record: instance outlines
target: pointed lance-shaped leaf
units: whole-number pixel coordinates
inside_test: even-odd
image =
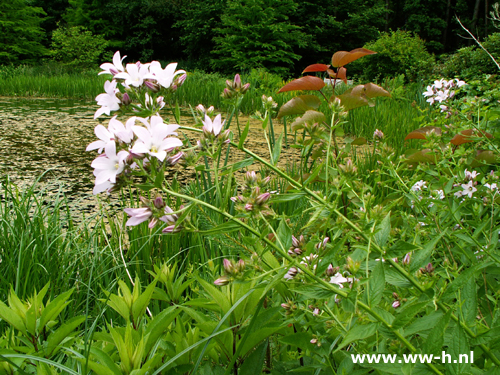
[[[327,72],[329,74],[330,78],[338,79],[342,80],[346,85],[347,83],[346,69],[345,67],[341,67],[337,69],[337,72],[331,69],[328,69]]]
[[[309,124],[320,123],[324,122],[326,119],[325,115],[321,112],[316,111],[312,110],[309,110],[305,112],[305,114],[301,117],[297,118],[291,125],[291,129],[294,131],[298,130],[304,127],[303,125],[305,124]]]
[[[364,85],[358,85],[353,88],[348,90],[341,95],[337,96],[341,101],[341,103],[345,110],[349,110],[367,105],[372,106],[376,104],[372,101],[368,99],[370,99],[381,96],[386,96],[390,97],[390,93],[384,89],[379,86],[372,83],[368,83]],[[336,97],[332,97],[331,101],[332,100]]]
[[[278,91],[278,93],[289,91],[308,90],[315,90],[317,91],[323,88],[325,85],[324,81],[320,78],[312,76],[306,76],[292,81],[287,84]]]
[[[364,85],[364,95],[365,95],[369,98],[382,97],[380,96],[387,97],[391,97],[390,93],[381,87],[375,84],[371,83],[368,83]]]
[[[471,167],[475,168],[487,164],[492,164],[497,163],[498,160],[494,152],[489,150],[478,150],[475,157],[474,158],[471,163]]]
[[[464,130],[459,134],[455,135],[450,142],[451,143],[456,146],[458,146],[465,143],[468,143],[476,141],[475,137],[480,137],[485,136],[490,139],[493,137],[490,133],[479,131],[477,132],[473,129],[466,129],[468,130]]]
[[[331,65],[321,64],[317,63],[319,64],[313,64],[308,66],[304,69],[302,73],[311,72],[323,72],[327,71],[330,66]]]
[[[420,163],[427,163],[436,164],[438,160],[438,155],[430,150],[431,149],[423,149],[425,150],[418,151],[408,156],[408,157],[406,161],[408,164],[413,165]]]
[[[353,50],[349,52],[345,51],[339,51],[335,53],[332,57],[332,67],[341,67],[366,55],[376,54],[376,52],[363,48],[359,48]]]
[[[290,115],[299,115],[305,113],[307,110],[320,108],[321,100],[317,96],[311,95],[301,95],[293,98],[282,106],[281,107],[278,113],[278,119]]]
[[[417,139],[427,140],[427,135],[433,132],[437,135],[439,136],[442,134],[442,130],[440,127],[432,126],[427,126],[415,130],[411,132],[406,136],[404,140]]]
[[[367,139],[363,137],[359,137],[355,139],[354,139],[351,144],[354,145],[362,145],[367,144]]]

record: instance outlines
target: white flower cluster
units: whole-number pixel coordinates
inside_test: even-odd
[[[447,80],[442,79],[440,80],[435,80],[434,84],[427,86],[427,90],[423,94],[427,99],[426,101],[430,103],[431,105],[437,102],[441,104],[440,107],[442,111],[447,111],[448,107],[441,103],[445,102],[448,98],[452,98],[455,93],[454,89],[461,87],[467,83],[458,79],[451,80],[447,81]]]
[[[163,89],[168,89],[174,91],[183,83],[186,77],[186,72],[183,70],[176,70],[177,63],[168,64],[164,70],[161,65],[157,60],[150,63],[143,64],[139,62],[135,63],[128,63],[125,68],[122,63],[125,56],[121,58],[119,50],[114,54],[113,63],[105,63],[100,66],[102,70],[99,74],[109,74],[113,76],[113,81],[107,81],[104,85],[105,93],[101,94],[96,97],[97,104],[101,106],[95,113],[94,118],[97,118],[103,114],[110,115],[111,111],[116,111],[120,109],[120,105],[127,105],[131,103],[131,97],[135,97],[134,90],[139,88],[144,85],[150,90],[155,93]],[[158,106],[160,110],[164,106],[163,97],[159,96],[155,101],[146,93],[144,100],[143,106],[150,109],[154,106]],[[124,89],[125,93],[122,93],[117,86],[119,81]]]
[[[181,140],[175,137],[179,125],[173,124],[164,124],[160,115],[151,116],[150,120],[137,117],[132,117],[124,124],[114,117],[110,120],[107,128],[102,125],[96,125],[95,133],[99,140],[88,145],[86,151],[97,150],[101,154],[90,164],[94,169],[95,181],[94,194],[109,190],[116,184],[118,174],[137,168],[136,159],[144,159],[148,161],[150,157],[155,157],[161,162],[166,161],[172,165],[178,162],[182,156],[181,152],[167,159],[167,154],[183,144]],[[138,120],[142,125],[135,125]]]

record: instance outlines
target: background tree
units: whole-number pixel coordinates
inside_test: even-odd
[[[296,10],[297,4],[292,0],[229,0],[221,18],[222,26],[215,31],[217,35],[214,39],[216,46],[212,54],[212,66],[226,72],[237,70],[245,70],[262,67],[274,73],[286,74],[293,68],[294,60],[300,59],[299,55],[292,51],[295,46],[303,46],[306,37],[299,27],[290,22],[289,15]]]
[[[55,60],[67,65],[80,68],[91,68],[99,65],[101,58],[107,47],[107,43],[101,35],[94,35],[83,27],[79,26],[73,26],[69,27],[61,27],[53,31],[52,40],[52,47],[51,54]]]
[[[178,30],[182,47],[182,52],[185,57],[186,68],[196,68],[206,70],[210,70],[211,52],[215,48],[214,37],[214,30],[221,27],[221,16],[226,5],[227,0],[195,0],[186,3],[180,8],[181,17],[174,25]]]
[[[31,6],[24,0],[0,0],[0,64],[12,63],[20,61],[31,62],[37,61],[40,57],[45,55],[47,51],[42,42],[45,35],[44,30],[40,27],[45,13],[42,8]]]

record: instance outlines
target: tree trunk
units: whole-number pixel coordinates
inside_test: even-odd
[[[480,4],[481,0],[476,0],[473,14],[471,28],[470,30],[472,33],[477,35],[477,30],[476,28],[479,14]]]

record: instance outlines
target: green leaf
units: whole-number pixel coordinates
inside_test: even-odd
[[[181,310],[176,308],[174,305],[162,311],[159,315],[158,313],[150,322],[148,322],[144,337],[146,340],[145,353],[149,353],[158,340],[164,333],[168,328],[174,319],[177,317]]]
[[[494,340],[497,342],[500,335],[500,326],[498,326],[491,329],[486,332],[482,333],[471,340],[471,344],[474,345],[487,344]]]
[[[279,338],[279,341],[284,344],[289,345],[293,347],[297,347],[302,349],[311,346],[310,341],[312,337],[311,333],[307,332],[299,332],[292,334]]]
[[[315,181],[315,180],[321,171],[323,170],[325,162],[322,163],[317,165],[313,171],[309,176],[303,183],[304,188],[305,187],[309,184]]]
[[[273,147],[273,149],[271,157],[271,163],[275,166],[276,166],[279,160],[281,152],[282,144],[283,134],[281,134]]]
[[[165,165],[164,163],[161,169],[158,171],[154,182],[154,186],[157,188],[161,189],[163,185],[163,182],[165,177],[164,173]]]
[[[396,316],[396,318],[392,325],[395,328],[400,328],[405,326],[415,319],[419,319],[418,314],[427,306],[429,302],[418,302],[408,305],[404,306],[404,309],[397,311],[399,312]]]
[[[90,352],[101,364],[100,366],[104,366],[107,370],[106,374],[118,375],[122,375],[119,366],[117,366],[112,358],[105,352],[99,348],[95,347],[91,347]],[[95,370],[91,367],[93,370],[97,372],[96,370]]]
[[[50,357],[54,351],[59,344],[65,339],[71,335],[78,326],[86,320],[86,316],[78,316],[72,318],[59,327],[59,328],[48,336],[47,343],[46,352]]]
[[[107,365],[103,365],[90,360],[86,361],[85,359],[79,358],[77,359],[83,364],[87,363],[88,367],[94,372],[98,375],[121,375],[121,372],[117,373],[113,371],[113,370],[107,367]]]
[[[390,214],[390,213],[386,215],[381,224],[377,227],[378,231],[375,233],[374,237],[378,245],[382,247],[385,246],[389,237],[391,229]]]
[[[441,354],[444,341],[444,334],[450,320],[452,311],[451,312],[451,308],[444,316],[442,316],[434,327],[430,332],[426,340],[423,345],[422,352],[428,354]]]
[[[392,268],[389,268],[385,269],[385,278],[386,282],[392,285],[403,288],[407,288],[412,287],[412,285],[408,279],[400,273]]]
[[[219,306],[224,314],[226,314],[229,310],[231,308],[231,304],[228,298],[220,291],[214,286],[210,284],[204,280],[198,277],[197,278],[198,281],[205,290]]]
[[[158,279],[154,279],[148,286],[139,296],[134,302],[132,306],[132,315],[135,322],[138,322],[139,320],[144,314],[152,296]]]
[[[452,375],[459,375],[468,373],[472,364],[466,363],[462,359],[462,363],[454,363],[454,360],[458,360],[460,362],[460,355],[468,355],[470,351],[467,335],[461,326],[457,324],[454,328],[452,334],[447,336],[451,339],[450,342],[445,343],[448,347],[447,354],[451,355],[451,363],[446,363],[447,372],[445,373]]]
[[[307,194],[303,192],[298,192],[300,193],[286,194],[281,194],[273,195],[272,198],[272,202],[275,203],[289,202],[292,201],[299,199],[305,196]]]
[[[369,285],[368,289],[369,295],[369,303],[371,307],[378,305],[382,298],[383,292],[385,288],[385,279],[384,266],[382,261],[378,261],[368,280]]]
[[[220,234],[224,233],[225,234],[231,233],[235,231],[241,230],[241,225],[233,221],[229,221],[222,224],[216,226],[208,230],[200,231],[196,232],[203,235],[207,235]]]
[[[416,333],[420,334],[420,333],[434,328],[435,326],[442,317],[444,315],[442,311],[439,310],[423,316],[417,319],[404,330],[404,336],[407,337],[412,335]]]
[[[23,321],[20,316],[1,301],[0,302],[0,318],[8,323],[23,334],[26,334],[26,328]]]
[[[340,344],[335,351],[338,351],[353,342],[356,341],[365,339],[375,334],[380,325],[379,323],[371,323],[364,325],[356,325],[349,330]]]
[[[288,251],[292,244],[292,232],[290,228],[287,224],[285,220],[281,220],[276,234],[277,234],[277,245],[281,247],[284,252]]]
[[[260,345],[248,356],[239,369],[238,374],[241,375],[254,375],[261,374],[264,363],[265,362],[266,352],[269,342],[265,341]]]
[[[137,184],[136,186],[140,189],[144,191],[148,191],[154,188],[155,188],[155,186],[154,184],[146,183],[144,184]]]
[[[68,299],[71,295],[75,289],[72,289],[68,291],[61,294],[53,300],[46,306],[41,315],[37,329],[40,333],[47,323],[53,320],[56,320],[57,317],[65,307],[69,304]]]
[[[108,329],[112,336],[121,361],[121,367],[126,373],[130,373],[132,369],[131,364],[131,359],[129,355],[128,346],[125,342],[123,338],[120,334],[115,328],[109,327]],[[131,325],[127,325],[125,335],[130,337]],[[131,352],[134,348],[130,348]]]
[[[124,298],[117,295],[106,292],[109,296],[109,298],[107,301],[107,305],[117,312],[124,318],[126,322],[130,322],[130,309],[123,299]],[[106,300],[101,300],[104,301]]]
[[[11,285],[10,291],[8,297],[8,303],[11,309],[23,320],[24,320],[26,316],[27,308],[17,296],[14,290]]]
[[[487,263],[481,263],[473,266],[467,269],[461,273],[450,283],[442,295],[442,299],[450,298],[454,298],[457,291],[462,288],[468,283],[470,279],[474,280],[474,275],[479,272],[484,268],[488,267],[490,265]]]
[[[413,258],[411,262],[411,268],[412,272],[420,268],[425,266],[428,259],[431,255],[434,249],[437,244],[441,239],[446,232],[444,231],[439,234],[439,235],[435,237],[429,242],[420,250],[416,250]]]
[[[470,278],[470,279],[464,286],[461,290],[460,295],[461,309],[461,316],[463,316],[465,322],[469,327],[474,325],[476,318],[478,310],[477,299],[477,285],[474,278]]]
[[[26,328],[27,332],[33,336],[36,336],[36,319],[37,321],[36,312],[36,307],[37,309],[36,303],[33,303],[29,309],[27,310],[26,317]]]
[[[244,143],[249,132],[250,120],[248,120],[244,129],[239,140],[238,148],[241,149],[243,149]]]

